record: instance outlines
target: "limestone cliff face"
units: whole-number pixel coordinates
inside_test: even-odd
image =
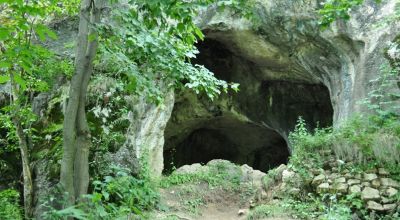
[[[347,118],[353,113],[361,110],[361,106],[356,103],[365,97],[371,88],[369,81],[376,78],[382,64],[387,63],[383,55],[384,51],[398,34],[400,29],[400,22],[385,23],[383,18],[394,14],[397,0],[390,0],[378,5],[370,1],[352,12],[352,19],[348,22],[339,21],[333,24],[330,29],[323,31],[319,29],[316,16],[316,10],[320,1],[309,0],[277,1],[259,0],[256,13],[261,17],[261,25],[255,30],[249,22],[226,13],[218,13],[212,9],[206,10],[199,18],[199,23],[206,32],[208,38],[218,41],[236,56],[250,63],[253,69],[252,76],[258,77],[258,81],[272,81],[276,80],[292,82],[302,82],[310,84],[322,84],[328,88],[330,97],[334,111],[333,121],[335,123]]]
[[[277,153],[282,146],[280,138],[287,140],[288,133],[293,129],[299,116],[303,117],[311,127],[337,125],[355,113],[365,112],[366,108],[358,102],[368,97],[368,92],[377,88],[370,81],[377,78],[383,65],[390,65],[384,54],[386,49],[393,46],[392,42],[400,31],[400,22],[386,22],[383,18],[393,16],[397,0],[389,0],[379,4],[369,1],[354,10],[350,21],[337,21],[328,29],[323,31],[319,28],[317,15],[318,1],[310,0],[277,1],[259,0],[256,7],[257,16],[261,23],[255,27],[251,22],[229,12],[218,12],[213,6],[206,9],[197,17],[197,22],[206,34],[206,40],[197,44],[200,52],[196,61],[212,70],[218,78],[241,84],[239,93],[221,97],[213,103],[201,97],[194,96],[187,93],[178,95],[172,115],[165,132],[166,143],[164,147],[166,158],[180,165],[198,161],[187,159],[188,155],[197,153],[188,149],[198,147],[210,150],[210,143],[236,143],[223,146],[221,152],[214,153],[235,162],[252,164],[257,168],[257,155],[267,159],[271,152],[263,154],[260,150],[268,148]],[[249,137],[257,140],[241,144],[239,140],[244,140]],[[398,90],[396,79],[389,90]],[[218,138],[204,132],[209,131],[220,134]],[[259,132],[264,134],[265,140],[255,135]],[[199,140],[209,143],[199,146]]]

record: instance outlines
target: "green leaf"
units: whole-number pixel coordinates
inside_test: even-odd
[[[8,29],[0,27],[0,41],[3,41],[8,39],[10,35],[10,33]]]
[[[25,90],[27,86],[26,81],[19,75],[14,75],[14,79],[17,84],[21,86],[22,90]]]
[[[199,38],[199,39],[204,40],[204,35],[201,30],[197,27],[195,27],[194,30],[196,34]]]
[[[0,61],[0,68],[7,68],[11,67],[11,63],[4,61]]]
[[[91,42],[95,40],[96,40],[97,36],[97,35],[93,33],[89,35],[88,38],[89,42]]]
[[[47,36],[52,39],[54,40],[57,39],[57,34],[56,36],[55,32],[54,32],[44,25],[40,24],[38,24],[37,26],[36,24],[35,30],[38,36],[41,41],[45,41]]]
[[[179,32],[184,32],[185,30],[185,25],[182,23],[178,23],[177,28]]]
[[[9,75],[0,75],[0,84],[3,84],[9,81],[10,79]]]

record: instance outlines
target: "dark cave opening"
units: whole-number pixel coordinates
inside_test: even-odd
[[[165,167],[165,172],[169,172],[174,167],[178,167],[189,164],[198,163],[205,164],[214,159],[224,159],[239,164],[246,164],[254,168],[265,172],[274,167],[287,162],[289,154],[288,148],[285,139],[276,132],[261,125],[257,125],[252,123],[239,121],[239,120],[227,117],[222,117],[203,122],[193,130],[187,133],[184,137],[180,136],[171,137],[166,140],[164,153]]]

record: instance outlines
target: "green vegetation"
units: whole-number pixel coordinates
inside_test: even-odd
[[[198,170],[197,172],[185,173],[178,173],[174,172],[170,175],[164,178],[160,182],[160,186],[165,188],[170,186],[186,184],[197,183],[203,182],[208,183],[208,186],[213,187],[221,186],[227,189],[231,189],[238,188],[240,184],[240,178],[242,174],[240,167],[235,165],[233,170],[232,167],[233,164],[217,163],[208,166],[204,169]]]
[[[0,191],[0,216],[4,219],[9,219],[22,220],[23,218],[22,211],[19,205],[19,193],[15,190],[11,189],[7,189],[7,190]]]
[[[329,161],[329,156],[333,153],[336,158],[343,163],[351,161],[351,165],[339,166],[339,169],[348,169],[353,175],[363,173],[363,171],[374,169],[378,167],[385,167],[391,174],[392,178],[399,180],[400,172],[400,132],[400,121],[398,115],[392,111],[387,111],[379,108],[374,115],[364,116],[357,116],[343,124],[339,127],[334,129],[315,129],[312,133],[307,129],[304,120],[300,118],[295,130],[290,136],[290,142],[293,149],[293,154],[290,159],[289,167],[296,172],[303,178],[305,182],[310,178],[312,170],[322,169],[325,161]],[[301,197],[288,197],[282,201],[282,205],[293,211],[292,216],[296,216],[300,218],[311,218],[322,217],[322,219],[351,219],[352,213],[356,213],[366,219],[370,219],[369,213],[365,208],[360,198],[360,194],[353,194],[345,196],[339,196],[335,193],[329,193],[321,195],[309,194]],[[391,219],[390,217],[380,216],[378,214],[377,218],[382,219]],[[390,198],[395,202],[399,202],[398,197]],[[304,161],[310,161],[305,164]]]
[[[216,10],[230,9],[235,16],[242,16],[252,21],[255,26],[261,22],[252,9],[256,1],[238,0],[199,0],[187,1],[165,0],[131,0],[127,1],[81,0],[0,0],[0,82],[4,103],[0,103],[0,176],[11,177],[6,187],[16,187],[0,191],[0,219],[32,219],[34,212],[34,173],[47,172],[51,182],[59,184],[46,201],[40,201],[44,219],[61,219],[72,218],[84,220],[105,219],[146,219],[153,209],[164,209],[160,204],[160,189],[183,187],[178,195],[181,199],[182,205],[188,212],[196,214],[200,206],[205,205],[204,192],[192,186],[204,184],[207,190],[222,190],[237,193],[245,199],[255,195],[253,185],[242,185],[243,172],[240,167],[231,164],[217,163],[202,168],[197,172],[183,173],[175,172],[157,182],[149,177],[148,157],[141,151],[139,172],[114,166],[108,153],[117,151],[126,141],[126,131],[133,124],[131,114],[136,114],[134,105],[143,100],[162,107],[166,92],[170,90],[190,89],[213,100],[219,95],[230,90],[239,92],[239,85],[216,78],[210,70],[193,62],[199,52],[195,45],[205,37],[194,19],[203,8],[215,4]],[[310,170],[323,168],[326,157],[333,154],[341,161],[354,161],[353,166],[345,167],[355,173],[379,166],[385,167],[400,182],[400,123],[397,103],[400,95],[386,92],[399,75],[399,61],[393,59],[382,67],[382,73],[372,83],[376,87],[362,103],[371,111],[371,115],[357,116],[335,128],[308,129],[306,122],[300,118],[294,132],[290,134],[290,144],[293,150],[289,167],[306,180],[310,177]],[[321,195],[309,194],[302,197],[286,197],[279,204],[257,206],[249,215],[248,219],[259,219],[284,213],[301,218],[349,219],[353,211],[359,212],[361,216],[368,216],[357,194],[341,197],[330,194]],[[352,8],[362,5],[363,0],[328,0],[320,10],[322,28],[326,27],[337,19],[349,20]],[[56,26],[68,22],[76,26],[69,29],[79,29],[79,34],[72,44],[78,49],[75,54],[61,54],[50,45],[57,42]],[[46,95],[46,106],[42,106],[42,112],[33,112],[35,100],[40,95]],[[272,187],[278,176],[272,171],[263,179],[265,188]],[[395,15],[384,22],[398,21],[399,14]],[[45,167],[40,171],[40,161],[46,161]],[[400,196],[396,195],[392,200],[400,202]]]
[[[126,216],[147,218],[143,212],[154,208],[156,208],[159,196],[155,183],[144,177],[138,178],[133,177],[128,170],[117,167],[112,167],[109,171],[109,175],[105,176],[102,180],[97,180],[93,181],[93,192],[85,196],[84,200],[74,206],[70,206],[64,209],[58,210],[53,208],[54,205],[44,204],[50,210],[44,213],[43,218],[52,220],[63,219],[68,216],[72,216],[78,219],[86,220],[103,219],[115,219],[126,218]],[[50,198],[50,203],[58,202],[58,206],[66,202],[67,197],[61,203],[54,198]]]

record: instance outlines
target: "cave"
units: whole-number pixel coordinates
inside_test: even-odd
[[[179,139],[179,136],[175,137],[170,137],[167,141],[167,146],[164,152],[165,168],[167,172],[171,170],[173,166],[178,167],[188,164],[198,163],[205,164],[214,159],[224,159],[239,164],[247,164],[258,170],[266,171],[287,161],[289,154],[288,148],[285,139],[276,132],[261,125],[240,121],[236,119],[228,117],[219,117],[203,122],[188,132],[183,138]]]
[[[195,60],[196,64],[203,65],[212,71],[217,78],[230,82],[240,83],[240,92],[221,95],[218,99],[211,101],[204,95],[198,95],[185,91],[177,94],[173,111],[164,133],[165,138],[164,151],[164,173],[168,173],[175,168],[196,163],[205,164],[214,159],[223,159],[239,164],[246,164],[254,168],[265,172],[281,164],[287,163],[291,151],[288,142],[289,132],[293,130],[299,117],[303,117],[310,129],[317,127],[327,127],[332,125],[333,111],[329,90],[324,84],[311,80],[305,72],[303,77],[287,78],[286,70],[279,70],[280,66],[273,61],[259,61],[250,59],[232,45],[221,40],[210,38],[196,45],[200,52]]]

